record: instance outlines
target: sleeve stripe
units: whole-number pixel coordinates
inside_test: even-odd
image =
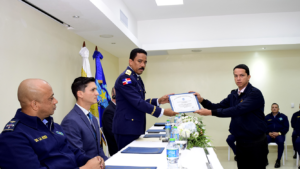
[[[154,106],[153,112],[150,114],[153,115],[156,109],[156,106]]]
[[[152,99],[152,97],[149,102],[151,105]]]

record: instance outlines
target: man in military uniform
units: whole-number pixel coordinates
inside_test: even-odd
[[[115,83],[116,97],[116,110],[115,115],[113,121],[113,131],[119,150],[120,150],[146,132],[146,113],[147,113],[155,117],[161,117],[162,115],[173,116],[177,114],[170,109],[163,109],[158,106],[161,104],[169,103],[168,95],[164,95],[164,96],[158,99],[156,98],[145,100],[145,96],[146,92],[145,89],[144,84],[140,76],[145,69],[147,62],[147,52],[142,49],[137,48],[132,50],[130,54],[129,65],[126,69],[117,79]]]
[[[195,111],[195,113],[206,116],[210,115],[218,117],[231,117],[230,127],[230,131],[232,135],[236,138],[236,146],[237,164],[238,168],[243,169],[265,169],[266,167],[268,150],[268,145],[266,136],[267,126],[265,121],[264,108],[264,99],[262,94],[260,90],[252,86],[249,82],[250,78],[251,78],[250,73],[248,66],[244,64],[241,64],[234,67],[233,72],[235,82],[239,89],[232,90],[230,94],[224,99],[219,103],[213,103],[208,100],[203,98],[199,93],[195,93],[199,101],[204,108],[199,110]]]
[[[15,116],[5,127],[0,137],[0,168],[5,169],[84,169],[97,169],[104,168],[104,161],[99,156],[92,158],[87,156],[80,151],[80,149],[73,149],[68,142],[63,130],[62,130],[61,126],[53,122],[53,118],[49,115],[53,115],[58,102],[55,98],[51,86],[46,82],[39,79],[27,79],[20,83],[18,90],[18,99],[21,105],[21,109],[18,109]]]
[[[291,119],[291,125],[294,130],[293,129],[292,138],[293,147],[295,152],[293,158],[296,159],[297,152],[295,144],[296,139],[300,136],[300,128],[297,126],[300,126],[300,111],[298,111],[294,113]],[[300,108],[300,103],[299,105],[299,110]]]
[[[282,113],[279,112],[279,106],[277,103],[273,103],[271,107],[271,111],[272,111],[270,114],[266,115],[265,119],[267,123],[268,127],[267,134],[268,143],[272,142],[276,142],[276,143],[278,146],[278,157],[275,163],[275,168],[279,168],[280,166],[280,162],[284,149],[285,136],[289,129],[289,122],[287,116]]]

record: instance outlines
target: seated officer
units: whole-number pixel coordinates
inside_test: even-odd
[[[284,146],[285,136],[289,129],[289,122],[287,116],[282,113],[279,112],[279,106],[277,103],[273,103],[271,109],[272,112],[265,117],[268,127],[267,135],[268,143],[272,142],[276,142],[276,143],[278,146],[278,156],[274,167],[277,168],[281,167],[280,166],[280,161],[284,150]]]
[[[119,151],[118,150],[118,149],[116,141],[112,132],[112,128],[113,120],[115,112],[116,106],[116,94],[114,86],[112,89],[111,95],[112,93],[112,98],[109,104],[105,109],[103,113],[102,120],[103,127],[103,131],[107,141],[109,150],[109,154],[112,156]]]
[[[229,135],[227,139],[226,140],[226,141],[232,150],[234,154],[235,155],[234,160],[237,161],[236,151],[236,147],[235,142],[236,140],[234,136],[233,135]]]
[[[18,99],[21,105],[21,109],[18,109],[15,116],[5,127],[0,137],[0,168],[3,169],[79,169],[97,169],[104,168],[104,160],[101,160],[99,156],[92,158],[85,155],[78,149],[72,149],[60,125],[53,122],[53,118],[49,116],[54,114],[55,109],[58,102],[55,98],[51,86],[46,82],[39,79],[27,79],[20,83],[18,90]]]
[[[297,125],[300,124],[300,111],[298,111],[294,113],[291,120],[291,125],[294,130],[293,131],[292,136],[292,140],[293,146],[295,153],[293,157],[295,159],[296,159],[296,155],[297,153],[295,145],[295,142],[298,136],[299,138],[300,134],[300,131],[298,127],[297,129]],[[300,103],[299,105],[299,110],[300,108]]]

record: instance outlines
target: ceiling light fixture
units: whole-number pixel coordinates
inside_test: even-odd
[[[73,18],[80,18],[80,16],[75,16],[77,15],[73,16]]]
[[[194,52],[201,52],[201,50],[197,49],[195,49],[190,51]]]
[[[106,34],[102,34],[104,35],[100,35],[100,37],[105,38],[112,38],[113,36],[114,35]]]
[[[157,5],[157,6],[161,6],[176,5],[183,5],[183,0],[155,0]]]

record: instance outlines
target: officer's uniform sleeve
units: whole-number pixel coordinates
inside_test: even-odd
[[[150,98],[152,99],[147,99],[146,102],[150,104],[155,106],[159,106],[158,103],[158,99],[156,98]]]
[[[131,105],[137,109],[142,112],[145,112],[153,116],[158,117],[160,116],[161,112],[161,108],[157,106],[151,104],[142,98],[140,94],[138,93],[139,89],[137,89],[137,82],[133,80],[130,76],[126,75],[124,75],[119,77],[118,80],[116,84],[119,91],[128,101]],[[123,84],[122,80],[126,78],[131,78],[131,83],[123,85]],[[150,102],[153,103],[154,101],[154,100]]]
[[[285,135],[289,130],[289,122],[287,116],[284,115],[283,118],[283,127],[281,131],[280,131],[282,135]]]
[[[213,110],[221,108],[226,108],[230,107],[229,96],[228,94],[228,97],[224,99],[219,103],[217,103],[215,104],[210,102],[209,100],[205,99],[203,100],[201,104],[204,108],[208,109]]]
[[[297,116],[296,113],[294,113],[291,119],[291,127],[295,129],[297,120]]]
[[[25,136],[24,137],[22,133],[14,132],[3,132],[2,135],[3,135],[0,140],[0,168],[5,169],[49,169],[46,167],[41,165],[39,160],[38,157]]]
[[[233,117],[238,116],[249,113],[252,111],[257,109],[263,106],[265,102],[261,92],[258,90],[254,90],[256,91],[251,92],[243,101],[236,105],[228,108],[219,108],[211,112],[213,116],[222,117]]]

